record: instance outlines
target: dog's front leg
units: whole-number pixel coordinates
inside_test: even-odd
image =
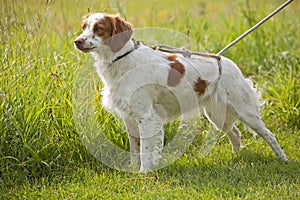
[[[141,164],[140,149],[140,141],[139,128],[137,124],[134,120],[130,118],[127,118],[124,120],[128,134],[130,146],[131,160],[131,165],[133,170],[138,169],[139,169]]]
[[[156,113],[154,109],[150,109],[148,113],[145,115],[138,121],[139,125],[140,136],[141,146],[141,165],[140,172],[147,172],[153,170],[156,166],[160,160],[162,156],[162,151],[164,143],[164,133],[163,126],[164,122],[162,118]]]

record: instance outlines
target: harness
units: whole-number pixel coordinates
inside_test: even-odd
[[[158,51],[170,53],[174,53],[181,54],[185,57],[189,58],[193,55],[195,55],[203,57],[207,57],[216,59],[219,67],[219,74],[220,76],[222,71],[221,64],[221,56],[214,54],[208,53],[194,52],[187,49],[183,47],[181,48],[177,48],[175,47],[162,44],[157,45],[153,46],[146,45],[146,44],[140,41],[133,39],[131,39],[134,44],[134,48],[127,52],[115,58],[110,65],[119,60],[125,57],[131,53],[139,48],[141,43],[151,48],[156,51]]]
[[[150,47],[154,50],[158,50],[163,52],[172,53],[182,54],[185,57],[189,58],[193,55],[197,55],[198,56],[212,58],[216,59],[218,64],[219,70],[219,76],[220,76],[222,72],[221,57],[220,55],[208,53],[196,52],[191,51],[183,47],[181,48],[177,48],[175,47],[162,44],[161,44]]]

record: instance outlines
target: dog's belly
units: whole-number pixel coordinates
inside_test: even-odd
[[[158,107],[158,112],[163,113],[164,113],[163,117],[164,117],[166,121],[172,121],[184,115],[186,116],[193,115],[200,112],[201,110],[200,104],[200,100],[194,91],[189,90],[185,90],[182,88],[166,88],[162,90],[161,90],[157,97],[158,98],[154,101],[155,105],[161,105],[159,106]]]
[[[160,98],[154,105],[155,108],[158,113],[162,113],[160,115],[167,121],[172,121],[179,117],[181,114],[181,108],[180,103],[176,98],[172,98],[160,97]]]

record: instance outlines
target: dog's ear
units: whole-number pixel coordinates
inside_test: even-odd
[[[113,52],[116,52],[123,48],[124,46],[131,37],[132,35],[132,25],[121,18],[120,16],[116,15],[115,15],[111,21],[112,23],[112,35],[110,41],[110,47]]]
[[[83,19],[81,20],[86,20],[92,13],[90,11],[89,13],[81,17]]]
[[[88,17],[93,13],[89,13],[83,16],[82,17],[82,24],[81,29],[84,30],[85,30],[85,29],[87,25],[87,21]]]

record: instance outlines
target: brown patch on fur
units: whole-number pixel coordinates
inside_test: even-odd
[[[113,32],[112,26],[110,21],[105,19],[98,20],[94,25],[93,30],[94,34],[100,37],[104,43],[105,44],[109,45],[111,36],[112,36]]]
[[[107,15],[109,14],[105,15],[104,19],[100,20],[100,25],[102,22],[103,26],[103,30],[100,32],[106,32],[105,37],[102,39],[107,40],[106,44],[108,44],[113,52],[116,52],[120,50],[126,43],[130,38],[132,34],[132,25],[121,18],[120,16],[116,15]]]
[[[205,80],[200,79],[202,78],[198,78],[197,82],[194,84],[194,91],[198,93],[199,96],[203,95],[205,91],[205,90],[207,87],[207,81]]]
[[[169,86],[175,87],[176,86],[179,84],[185,73],[185,69],[183,64],[178,61],[176,55],[170,55],[167,57],[170,62],[171,60],[170,66],[171,68],[169,73],[167,82]]]

